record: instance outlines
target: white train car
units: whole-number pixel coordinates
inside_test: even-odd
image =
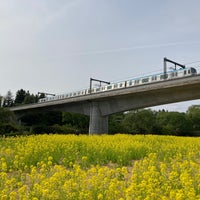
[[[150,84],[150,83],[162,81],[169,80],[177,78],[181,78],[189,76],[193,76],[197,74],[197,72],[195,68],[181,68],[183,69],[169,71],[165,74],[163,73],[155,74],[147,76],[136,78],[131,79],[129,80],[116,83],[112,83],[112,84],[95,88],[90,89],[86,89],[78,91],[65,94],[48,97],[40,99],[38,103],[40,103],[57,100],[64,99],[81,96],[93,94],[103,92],[114,90],[121,89],[128,87],[132,87],[145,84]]]

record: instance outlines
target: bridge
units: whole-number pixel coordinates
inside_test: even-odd
[[[30,104],[9,108],[13,111],[18,115],[28,112],[32,112],[37,111],[41,112],[46,111],[54,111],[71,112],[84,114],[90,116],[89,134],[99,134],[108,132],[108,116],[115,113],[131,110],[154,106],[165,104],[178,102],[191,100],[200,99],[200,73],[199,75],[156,82],[148,84],[141,85],[115,90],[75,97],[40,103]]]

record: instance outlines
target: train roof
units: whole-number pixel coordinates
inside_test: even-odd
[[[130,78],[129,78],[125,80],[123,80],[116,82],[112,82],[111,84],[119,83],[122,82],[131,80],[135,80],[143,78],[147,78],[153,76],[161,75],[164,73],[162,72],[158,72],[160,73],[146,75],[144,76],[140,76],[136,77],[138,76]],[[185,67],[187,68],[182,68],[175,70],[168,70],[167,73],[178,72],[178,71],[182,71],[190,69],[197,70],[195,68],[191,67]]]

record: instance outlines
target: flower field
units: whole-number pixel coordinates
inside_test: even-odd
[[[135,136],[118,134],[113,136],[105,135],[98,136],[74,135],[42,135],[22,137],[0,138],[0,200],[5,200],[9,199],[14,200],[18,199],[45,200],[51,199],[54,200],[98,200],[102,199],[109,200],[174,200],[189,200],[200,199],[200,138],[189,138],[166,136],[137,135]]]

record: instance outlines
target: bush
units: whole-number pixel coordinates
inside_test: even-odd
[[[0,124],[0,134],[3,135],[13,135],[13,133],[15,133],[19,131],[19,128],[15,125],[10,124],[6,123],[7,124]]]
[[[52,126],[48,126],[42,125],[34,126],[31,128],[31,132],[34,134],[42,134],[46,133],[48,134],[52,133],[65,134],[75,133],[76,134],[80,132],[79,130],[78,130],[74,127],[70,125],[67,125],[61,126],[57,124],[56,124]]]

